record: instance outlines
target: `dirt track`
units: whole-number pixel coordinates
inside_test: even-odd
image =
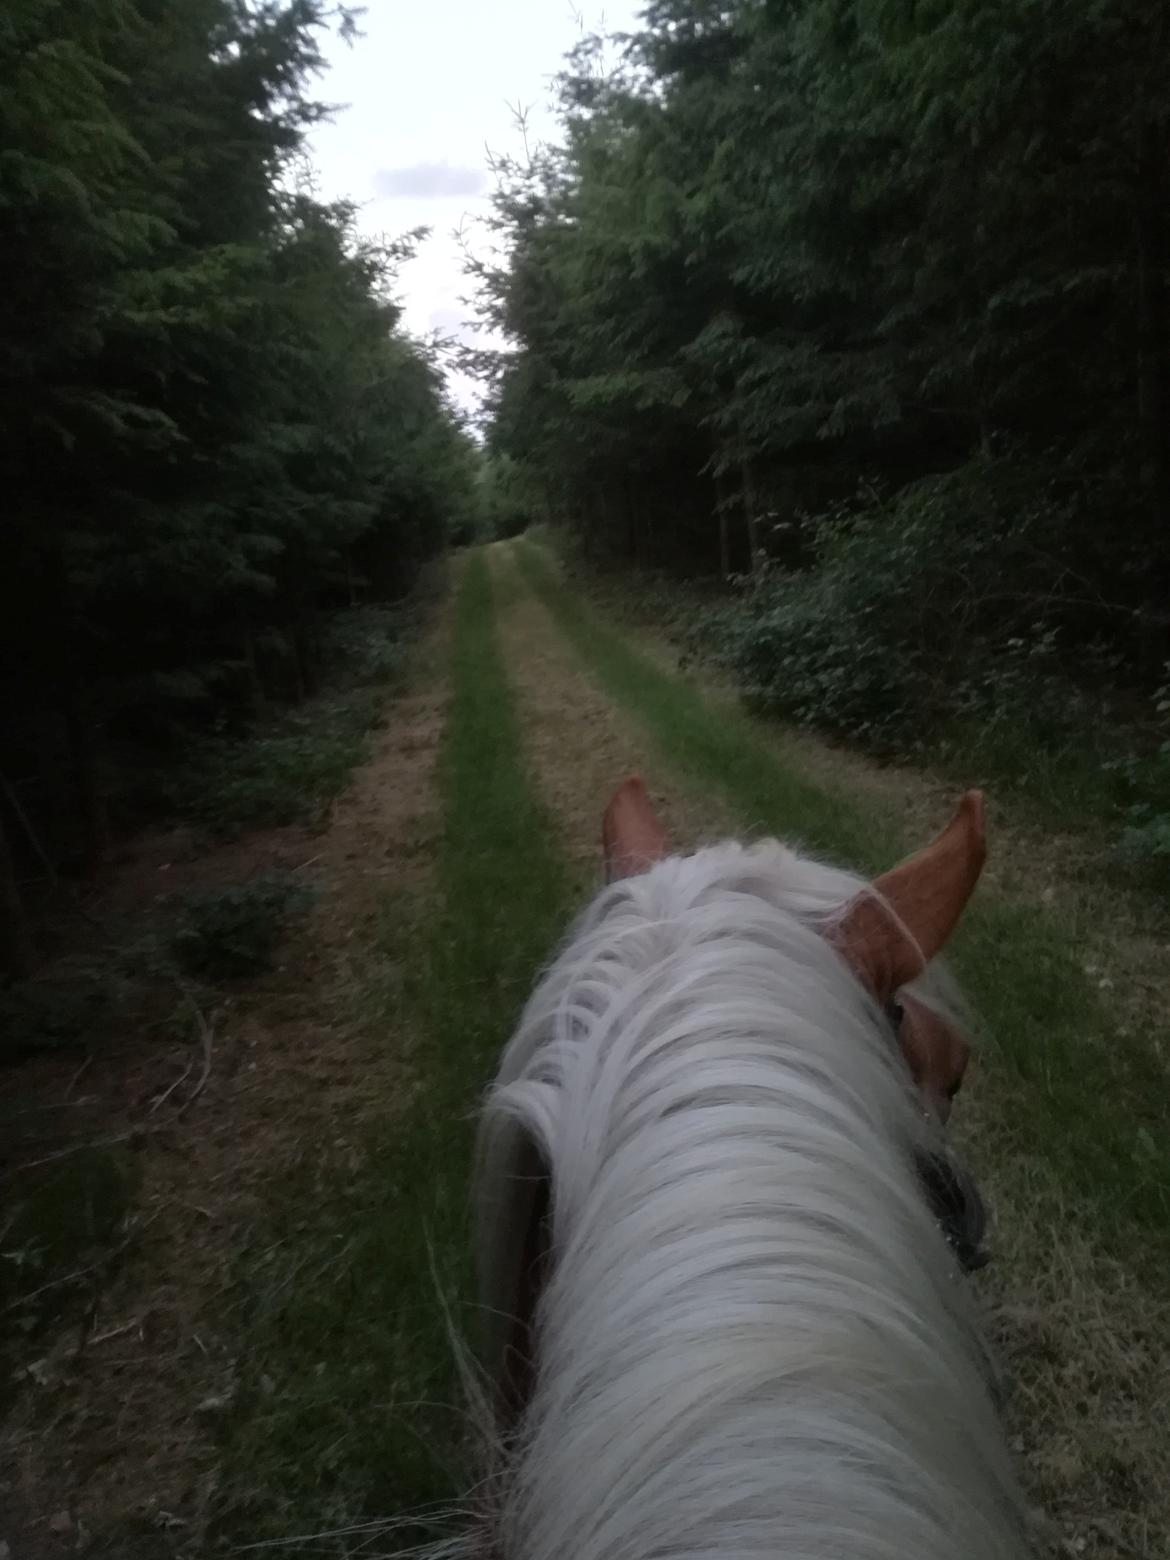
[[[239,1352],[248,1342],[218,1328],[233,1266],[260,1203],[311,1142],[327,1139],[343,1153],[364,1113],[415,1087],[401,1035],[379,1045],[349,1020],[346,992],[358,977],[381,895],[389,888],[418,908],[429,896],[438,819],[434,776],[448,692],[445,617],[419,652],[411,691],[396,701],[372,757],[320,836],[286,830],[175,869],[211,882],[236,876],[248,854],[295,867],[309,863],[322,895],[309,927],[290,945],[280,971],[216,1014],[212,1066],[202,1095],[182,1117],[150,1110],[177,1065],[154,1046],[134,1045],[94,1066],[85,1086],[94,1103],[79,1127],[106,1136],[135,1133],[141,1233],[134,1259],[104,1287],[85,1336],[72,1329],[27,1363],[33,1374],[0,1443],[0,1535],[15,1560],[37,1560],[85,1549],[88,1536],[122,1535],[98,1553],[197,1556],[219,1489],[216,1405],[231,1402]],[[1144,1293],[1127,1273],[1097,1253],[1072,1216],[1055,1224],[1053,1188],[1037,1183],[1027,1163],[1000,1155],[995,1128],[996,1079],[990,1075],[964,1104],[964,1122],[1000,1216],[999,1261],[983,1287],[990,1321],[1016,1380],[1013,1432],[1038,1502],[1061,1510],[1060,1522],[1039,1522],[1044,1543],[1054,1555],[1101,1557],[1159,1555],[1170,1527],[1165,1448],[1170,1428],[1165,1296]],[[726,805],[697,797],[664,773],[637,724],[607,701],[522,578],[510,548],[495,548],[491,559],[502,647],[519,700],[528,759],[579,882],[596,881],[599,815],[616,780],[633,769],[645,773],[680,849],[734,830]],[[108,893],[125,896],[149,892],[169,847],[139,846]],[[899,778],[906,812],[937,810],[937,786]],[[850,758],[846,775],[859,789],[889,787],[890,777]],[[1093,959],[1124,983],[1131,952],[1118,938],[1115,967],[1099,938]],[[834,756],[806,743],[804,760],[812,776]],[[64,1088],[71,1069],[47,1070],[44,1097]],[[1162,998],[1161,977],[1143,990],[1142,1003]]]

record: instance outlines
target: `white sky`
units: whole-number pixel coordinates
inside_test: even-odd
[[[530,139],[548,139],[557,133],[550,103],[550,81],[582,30],[632,31],[641,0],[580,0],[580,19],[570,0],[369,0],[359,24],[364,35],[349,48],[335,36],[326,49],[331,69],[317,87],[320,100],[349,105],[311,134],[309,146],[321,198],[350,198],[361,206],[359,225],[367,234],[396,236],[423,224],[433,230],[416,260],[403,269],[399,287],[406,327],[417,335],[458,331],[471,312],[458,300],[469,291],[453,232],[487,213],[490,184],[485,149],[517,151],[511,104],[529,107]],[[452,377],[451,387],[459,403],[470,408],[476,401],[475,385]]]

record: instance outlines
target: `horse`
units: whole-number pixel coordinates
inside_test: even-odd
[[[957,924],[985,861],[984,799],[970,791],[935,842],[871,883],[769,839],[673,853],[641,779],[620,785],[602,820],[607,880],[532,993],[481,1110],[477,1149],[478,1255],[497,1453],[486,1487],[483,1549],[502,1560],[1007,1560],[1027,1554],[1026,1517],[999,1412],[996,1377],[962,1270],[976,1254],[943,1201],[963,1184],[943,1129],[970,1055],[934,961]]]

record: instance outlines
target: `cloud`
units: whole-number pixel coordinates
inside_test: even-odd
[[[439,307],[431,311],[428,322],[430,329],[460,340],[472,340],[475,333],[467,317],[468,312],[466,308]]]
[[[480,169],[443,163],[421,163],[399,168],[377,170],[372,180],[377,196],[388,198],[400,197],[431,198],[453,196],[474,196],[484,188],[486,174]]]

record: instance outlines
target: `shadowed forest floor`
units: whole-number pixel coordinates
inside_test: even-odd
[[[551,558],[525,543],[498,545],[460,560],[458,589],[416,649],[409,690],[394,702],[374,753],[320,835],[289,829],[231,847],[310,872],[320,891],[311,920],[288,941],[278,970],[217,1009],[207,1084],[183,1115],[158,1100],[175,1076],[175,1057],[128,1040],[74,1083],[75,1062],[26,1078],[21,1110],[82,1107],[75,1143],[118,1138],[133,1164],[123,1252],[82,1319],[28,1348],[0,1442],[0,1537],[16,1560],[70,1553],[194,1557],[254,1541],[285,1540],[281,1552],[372,1556],[458,1530],[475,1439],[458,1402],[449,1329],[472,1330],[466,1298],[466,1146],[475,1098],[539,965],[598,876],[599,816],[617,780],[641,771],[680,850],[731,833],[783,832],[860,867],[885,866],[945,820],[952,796],[928,777],[888,770],[748,721],[723,689],[676,674],[662,644],[610,625],[569,594]],[[982,1060],[961,1099],[956,1123],[995,1213],[994,1264],[976,1280],[1007,1379],[1011,1436],[1035,1507],[1038,1551],[1055,1557],[1154,1557],[1170,1552],[1170,1283],[1162,1137],[1170,927],[1077,868],[1061,844],[996,813],[992,798],[992,861],[958,967],[989,1030]],[[215,856],[173,867],[170,848],[143,846],[106,893],[143,898],[163,867],[216,880]]]

